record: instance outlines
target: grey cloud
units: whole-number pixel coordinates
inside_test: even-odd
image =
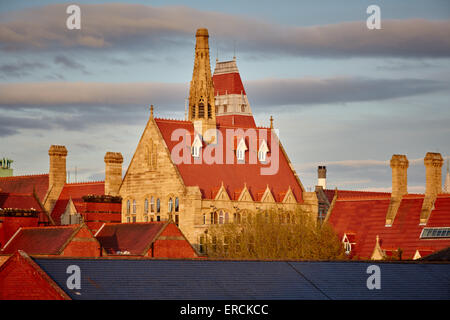
[[[134,4],[117,4],[80,5],[82,13],[82,26],[80,31],[67,30],[65,26],[66,15],[65,11],[66,5],[51,5],[9,13],[0,24],[0,41],[2,50],[45,49],[57,47],[79,47],[97,49],[107,49],[134,46],[157,48],[187,44],[192,45],[193,34],[198,27],[207,27],[210,31],[210,35],[222,43],[232,44],[236,40],[240,51],[252,53],[265,54],[271,53],[320,57],[381,56],[424,57],[450,57],[450,21],[433,21],[422,19],[394,20],[383,20],[382,30],[368,30],[364,21],[346,22],[329,25],[302,27],[291,27],[279,25],[248,17],[193,9],[179,6],[156,7]]]
[[[0,77],[8,78],[11,77],[21,77],[29,75],[33,70],[41,69],[46,67],[46,65],[38,62],[34,62],[18,61],[19,62],[12,63],[8,63],[0,65]]]
[[[329,78],[270,79],[249,81],[245,84],[250,103],[262,108],[270,106],[305,105],[332,103],[345,103],[382,100],[437,92],[448,88],[448,83],[439,81],[418,79],[374,79],[342,77]],[[153,104],[167,111],[181,110],[188,92],[188,85],[180,83],[136,83],[40,82],[38,83],[6,83],[0,84],[0,106],[61,106],[65,105],[88,106],[146,106]]]

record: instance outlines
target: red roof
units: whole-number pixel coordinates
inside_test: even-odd
[[[424,195],[408,195],[403,198],[391,228],[385,226],[386,218],[390,201],[390,194],[381,195],[377,193],[372,195],[368,192],[364,198],[358,191],[353,198],[349,192],[344,196],[340,197],[340,192],[338,189],[338,198],[328,220],[340,237],[345,233],[354,233],[356,245],[353,254],[363,258],[370,258],[375,247],[377,234],[379,236],[381,249],[390,250],[401,248],[403,250],[402,259],[412,259],[417,249],[425,247],[435,251],[450,246],[450,239],[419,239],[424,227],[450,227],[450,195],[439,195],[435,203],[435,208],[432,212],[426,226],[420,226],[419,221]]]
[[[104,195],[104,181],[98,181],[96,182],[77,183],[65,184],[65,185],[52,211],[51,215],[56,224],[59,224],[61,215],[63,214],[67,206],[69,199],[71,199],[74,201],[81,201],[83,196],[90,195]]]
[[[238,72],[229,73],[219,74],[213,75],[212,80],[213,80],[215,95],[236,94],[242,94],[246,95],[244,87],[241,80],[240,74]]]
[[[48,190],[49,182],[49,178],[48,174],[41,174],[39,175],[30,175],[20,176],[4,177],[0,177],[0,188],[2,192],[16,193],[27,194],[33,194],[34,189],[36,193],[41,202],[42,202]]]
[[[256,128],[256,125],[253,116],[247,115],[224,115],[220,116],[216,116],[216,122],[218,126],[227,127],[251,128]]]
[[[40,212],[41,208],[38,202],[32,194],[24,194],[6,193],[0,192],[0,208],[3,209],[7,208],[12,209],[20,209],[27,210],[34,209],[38,212]]]
[[[80,226],[78,225],[69,225],[71,226],[43,227],[37,227],[21,228],[10,240],[3,249],[2,254],[11,254],[19,250],[23,250],[29,254],[44,255],[52,255],[59,254],[67,242]]]
[[[95,236],[105,250],[109,254],[120,254],[120,252],[132,255],[144,255],[158,235],[164,228],[167,222],[147,222],[145,223],[107,223],[101,228]]]
[[[274,175],[261,175],[261,169],[270,166],[267,164],[262,164],[258,160],[253,164],[249,164],[249,151],[245,152],[245,163],[236,163],[235,153],[233,152],[234,164],[226,164],[227,148],[232,148],[224,141],[225,145],[222,160],[223,164],[208,164],[204,161],[200,164],[194,163],[193,157],[189,155],[192,163],[181,163],[176,165],[186,186],[199,186],[204,198],[211,199],[215,196],[217,189],[223,183],[228,193],[232,199],[237,199],[236,190],[241,190],[246,184],[253,199],[256,199],[257,193],[269,186],[276,201],[280,203],[283,199],[279,196],[291,187],[294,195],[298,202],[302,202],[302,189],[291,168],[287,159],[280,148],[279,153],[279,169]],[[184,129],[193,135],[194,131],[193,123],[189,121],[184,121],[164,119],[155,119],[157,125],[170,151],[181,142],[171,140],[172,132],[177,129]],[[261,135],[264,131],[266,133],[268,146],[271,151],[271,138],[270,129],[264,128],[257,128],[257,134],[256,138],[258,142]],[[226,140],[226,129],[236,129],[235,127],[217,126],[225,141]],[[249,146],[249,139],[247,136],[245,145]],[[190,154],[190,144],[185,150]],[[207,148],[202,148],[203,153]],[[258,154],[255,154],[255,160]]]

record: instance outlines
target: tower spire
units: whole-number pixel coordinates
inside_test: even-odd
[[[207,29],[202,28],[197,30],[196,35],[195,58],[192,79],[190,84],[189,103],[189,120],[194,122],[197,132],[202,135],[203,139],[207,142],[213,142],[215,139],[215,130],[207,131],[210,129],[216,129],[215,101],[214,94],[214,89],[211,72],[210,63],[209,43],[208,41],[209,35]]]

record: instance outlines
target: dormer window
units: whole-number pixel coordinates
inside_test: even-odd
[[[351,233],[347,234],[344,234],[342,241],[344,245],[345,252],[348,256],[351,252],[353,247],[354,244],[355,246],[355,235]]]
[[[199,135],[196,135],[194,141],[192,145],[192,156],[198,158],[196,157],[200,157],[200,153],[202,145],[202,143],[199,137]]]
[[[258,154],[258,158],[260,162],[264,162],[266,161],[266,157],[269,150],[267,144],[265,140],[262,140],[262,142],[259,148]]]
[[[243,138],[242,138],[239,143],[236,150],[236,156],[238,161],[245,161],[245,151],[248,150],[248,149]]]

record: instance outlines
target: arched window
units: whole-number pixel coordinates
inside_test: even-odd
[[[146,198],[144,202],[144,213],[147,214],[148,212],[148,208],[149,210],[148,205],[148,199]]]
[[[208,112],[207,116],[208,114],[208,119],[212,119],[212,108],[210,104],[208,102],[208,107],[207,114]]]
[[[205,116],[204,104],[203,103],[199,103],[198,108],[198,118],[204,118]]]
[[[175,212],[179,212],[179,199],[177,196],[175,199]]]
[[[156,205],[156,209],[157,213],[160,213],[160,200],[161,199],[157,198]]]
[[[239,213],[234,213],[234,223],[240,223],[241,221],[241,214]]]
[[[224,105],[223,108],[223,113],[226,113],[227,111],[227,105]]]
[[[136,212],[136,200],[133,200],[133,214],[137,213]]]
[[[245,104],[244,104],[242,105],[241,106],[241,112],[245,112]]]
[[[127,203],[127,208],[126,211],[127,209],[127,214],[130,214],[130,200],[128,200]]]
[[[229,223],[229,216],[228,212],[225,212],[225,223]]]
[[[172,198],[170,198],[168,204],[168,212],[172,212],[173,210],[173,202]]]
[[[155,211],[155,205],[154,198],[153,196],[151,197],[150,208],[151,212],[154,213]]]
[[[199,250],[202,254],[203,253],[205,252],[205,237],[204,235],[200,235],[199,244]]]
[[[206,214],[203,214],[203,223],[205,226],[206,222]]]
[[[219,216],[219,224],[224,224],[224,212],[221,210],[220,209]]]

